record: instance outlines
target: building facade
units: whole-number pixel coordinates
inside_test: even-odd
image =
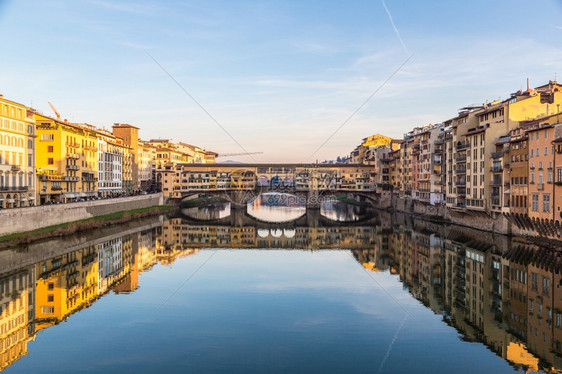
[[[12,208],[36,205],[35,186],[35,123],[32,111],[24,105],[6,99],[0,94],[0,208]]]

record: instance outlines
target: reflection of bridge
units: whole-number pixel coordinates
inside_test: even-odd
[[[380,224],[380,211],[374,211],[370,214],[355,221],[351,221],[341,222],[330,219],[321,214],[319,209],[307,209],[303,215],[293,220],[286,222],[270,222],[262,221],[251,215],[244,209],[231,209],[230,215],[222,218],[209,220],[201,220],[182,214],[185,223],[197,225],[203,223],[211,225],[227,225],[235,227],[244,227],[251,226],[257,228],[269,228],[273,227],[282,229],[287,228],[302,227],[306,226],[311,228],[326,227],[357,226],[376,225]]]
[[[196,225],[181,218],[174,218],[164,222],[162,228],[161,243],[164,247],[178,249],[209,248],[258,248],[263,249],[267,248],[300,249],[355,249],[368,250],[374,248],[377,238],[375,225],[342,226],[322,227],[292,226],[280,227],[276,225],[262,226],[249,226],[235,227],[228,225],[208,225],[202,224]]]
[[[168,198],[180,199],[193,195],[202,193],[222,196],[237,204],[243,205],[255,195],[265,192],[283,192],[306,198],[308,207],[318,207],[318,196],[326,193],[349,192],[372,194],[376,191],[375,176],[370,166],[349,164],[336,165],[328,164],[178,164],[167,166],[163,169],[157,170],[157,177],[161,183],[164,196]]]

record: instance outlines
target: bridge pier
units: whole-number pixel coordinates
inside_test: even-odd
[[[245,217],[246,207],[236,206],[233,204],[231,204],[230,222],[232,227],[244,227],[245,225]]]
[[[317,228],[319,227],[320,215],[320,209],[310,209],[307,207],[306,215],[307,217],[307,226],[310,228]]]

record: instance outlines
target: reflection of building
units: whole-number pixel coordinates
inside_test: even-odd
[[[36,331],[52,326],[89,306],[110,289],[117,293],[126,293],[134,291],[138,286],[138,275],[152,266],[156,259],[154,243],[156,239],[154,229],[149,229],[121,237],[114,237],[97,239],[82,248],[68,252],[66,248],[53,241],[53,248],[48,252],[61,253],[31,265],[18,268],[22,262],[28,262],[27,254],[20,253],[2,257],[2,264],[0,272],[5,270],[5,274],[0,274],[0,371],[27,354],[27,342],[36,338]],[[44,247],[40,242],[39,247]]]
[[[37,328],[42,329],[62,320],[96,298],[98,294],[98,264],[96,260],[97,249],[94,245],[86,248],[52,258],[36,265],[37,280],[36,285],[36,308]]]
[[[413,296],[437,313],[444,315],[445,320],[461,332],[466,340],[483,342],[491,350],[517,367],[527,370],[542,370],[553,372],[562,369],[561,339],[562,335],[562,274],[555,272],[562,267],[562,261],[555,253],[529,245],[507,245],[501,241],[493,242],[452,230],[442,239],[427,229],[412,230],[401,227],[380,232],[388,236],[388,253],[379,254],[376,249],[368,252],[372,259],[363,253],[357,261],[376,264],[378,260],[374,258],[388,258],[391,273],[398,274]]]
[[[35,330],[33,322],[35,317],[35,268],[31,266],[22,268],[17,271],[0,276],[0,371],[3,370],[21,357],[27,354],[27,342],[35,336]]]

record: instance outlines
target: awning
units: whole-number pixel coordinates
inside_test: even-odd
[[[86,193],[82,192],[80,192],[79,195],[79,197],[85,197],[88,195]]]
[[[71,193],[68,193],[64,194],[64,197],[69,198],[77,198],[78,196],[77,194]]]
[[[15,200],[13,199],[7,199],[7,203],[15,203]]]
[[[503,192],[506,194],[510,193],[510,189],[508,189]]]
[[[23,201],[27,201],[27,198],[24,197],[19,200]]]
[[[0,201],[3,201],[4,199],[2,195],[0,195]]]
[[[35,197],[32,196],[32,197],[27,198],[30,200],[35,200]]]

